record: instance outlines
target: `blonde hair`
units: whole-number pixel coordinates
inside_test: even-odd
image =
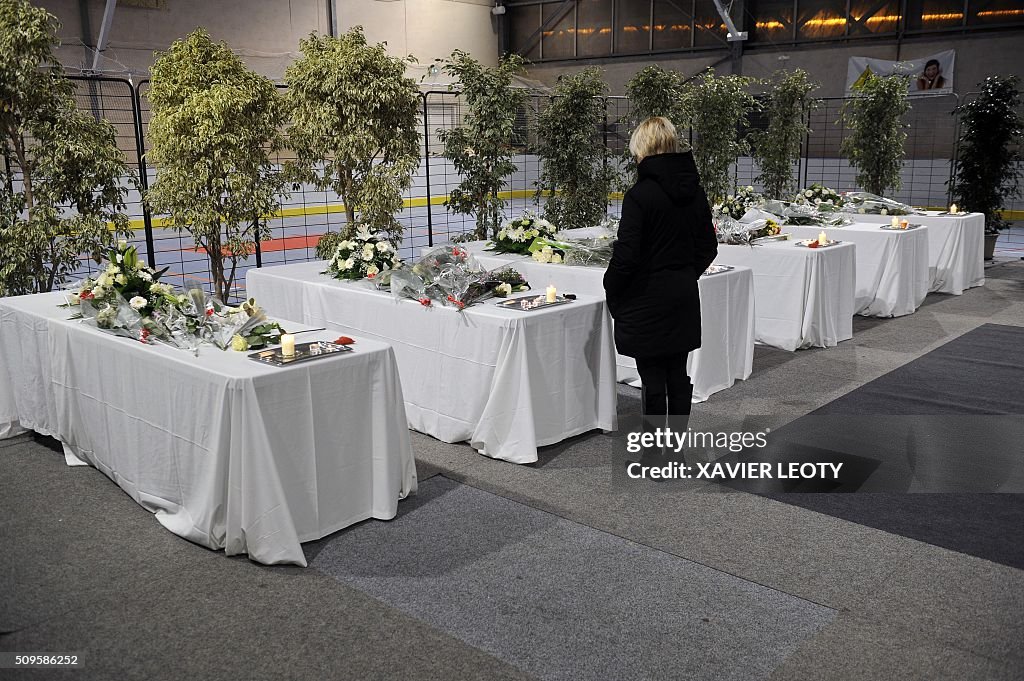
[[[629,150],[636,158],[638,162],[649,156],[664,153],[673,153],[678,151],[677,133],[675,127],[667,118],[658,116],[648,118],[639,124],[632,134],[629,144]]]

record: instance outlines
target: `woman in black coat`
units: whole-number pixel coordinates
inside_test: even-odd
[[[717,242],[710,209],[691,152],[679,153],[675,128],[667,118],[653,117],[641,123],[631,137],[629,148],[638,161],[638,181],[624,196],[618,236],[604,280],[607,302],[615,323],[615,341],[618,353],[635,358],[642,385],[642,410],[644,416],[689,415],[693,387],[686,370],[688,353],[702,345],[698,278],[717,256]]]

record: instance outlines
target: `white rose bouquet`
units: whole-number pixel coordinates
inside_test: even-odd
[[[352,239],[339,240],[325,272],[338,279],[353,280],[366,278],[375,279],[383,272],[396,268],[401,263],[393,246],[381,232],[372,231],[364,225],[360,225]]]
[[[811,186],[797,193],[793,199],[793,203],[814,206],[817,211],[833,211],[841,207],[844,202],[842,196],[834,190],[814,182]]]
[[[520,217],[506,224],[500,229],[488,250],[505,253],[527,254],[535,239],[552,237],[557,229],[551,223],[527,211]]]
[[[764,198],[762,194],[755,192],[752,186],[746,186],[740,188],[736,195],[729,195],[723,203],[716,204],[713,208],[713,213],[717,216],[726,216],[737,220],[741,219],[748,210],[760,206]]]

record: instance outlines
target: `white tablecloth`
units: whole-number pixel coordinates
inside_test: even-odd
[[[517,463],[536,462],[538,448],[594,429],[613,430],[617,427],[614,350],[610,318],[603,300],[584,296],[568,304],[526,313],[500,309],[490,302],[470,306],[461,312],[443,305],[426,308],[411,300],[396,300],[389,294],[373,290],[367,282],[340,282],[320,274],[325,265],[321,261],[250,270],[247,274],[247,292],[275,315],[299,317],[306,323],[342,328],[354,336],[383,339],[394,347],[402,380],[409,426],[446,442],[467,441],[482,454]]]
[[[985,285],[984,264],[984,214],[972,213],[955,216],[943,216],[931,211],[927,215],[911,215],[900,217],[928,227],[929,255],[929,264],[931,279],[930,292],[948,293],[958,295],[968,288]],[[890,223],[892,216],[872,215],[850,216],[859,222],[877,224]]]
[[[715,393],[728,388],[738,379],[748,379],[752,370],[754,339],[753,274],[749,269],[740,267],[732,271],[701,278],[698,283],[701,301],[702,347],[690,354],[688,361],[688,372],[694,384],[693,401],[702,402]],[[561,291],[604,297],[603,282],[604,268],[539,263],[526,256],[490,253],[483,250],[486,242],[463,243],[484,267],[491,269],[505,265],[513,265],[538,291],[551,284]],[[634,358],[616,355],[617,377],[620,381],[640,386]]]
[[[787,350],[811,347],[830,347],[852,337],[852,320],[855,302],[855,245],[847,242],[821,249],[812,249],[796,246],[793,240],[754,246],[720,245],[716,263],[745,266],[753,270],[755,291],[755,336],[757,341]]]
[[[825,228],[828,237],[856,244],[856,298],[855,307],[856,313],[865,316],[891,317],[911,314],[921,306],[930,288],[928,228],[923,227],[902,231],[885,230],[878,224],[857,223],[839,228]],[[808,239],[817,238],[822,228],[807,226],[784,226],[783,231],[792,235],[794,239]]]
[[[151,346],[105,333],[69,319],[70,310],[58,308],[61,293],[0,299],[0,432],[12,434],[22,427],[55,437],[64,444],[69,463],[88,463],[101,470],[175,534],[230,555],[246,553],[257,562],[306,564],[300,542],[316,539],[368,518],[393,519],[398,501],[416,489],[416,476],[394,354],[386,345],[363,339],[350,354],[280,369],[251,361],[246,354],[203,347],[198,357],[161,345]],[[299,341],[335,338],[339,334],[322,332],[299,335]],[[304,326],[283,322],[285,329]]]

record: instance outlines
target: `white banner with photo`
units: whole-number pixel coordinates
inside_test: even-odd
[[[909,96],[951,94],[953,90],[955,63],[955,49],[942,52],[910,60],[892,61],[863,57],[853,57],[849,58],[846,85],[846,94],[852,94],[858,84],[862,82],[870,75],[886,76],[896,74],[908,76]]]

